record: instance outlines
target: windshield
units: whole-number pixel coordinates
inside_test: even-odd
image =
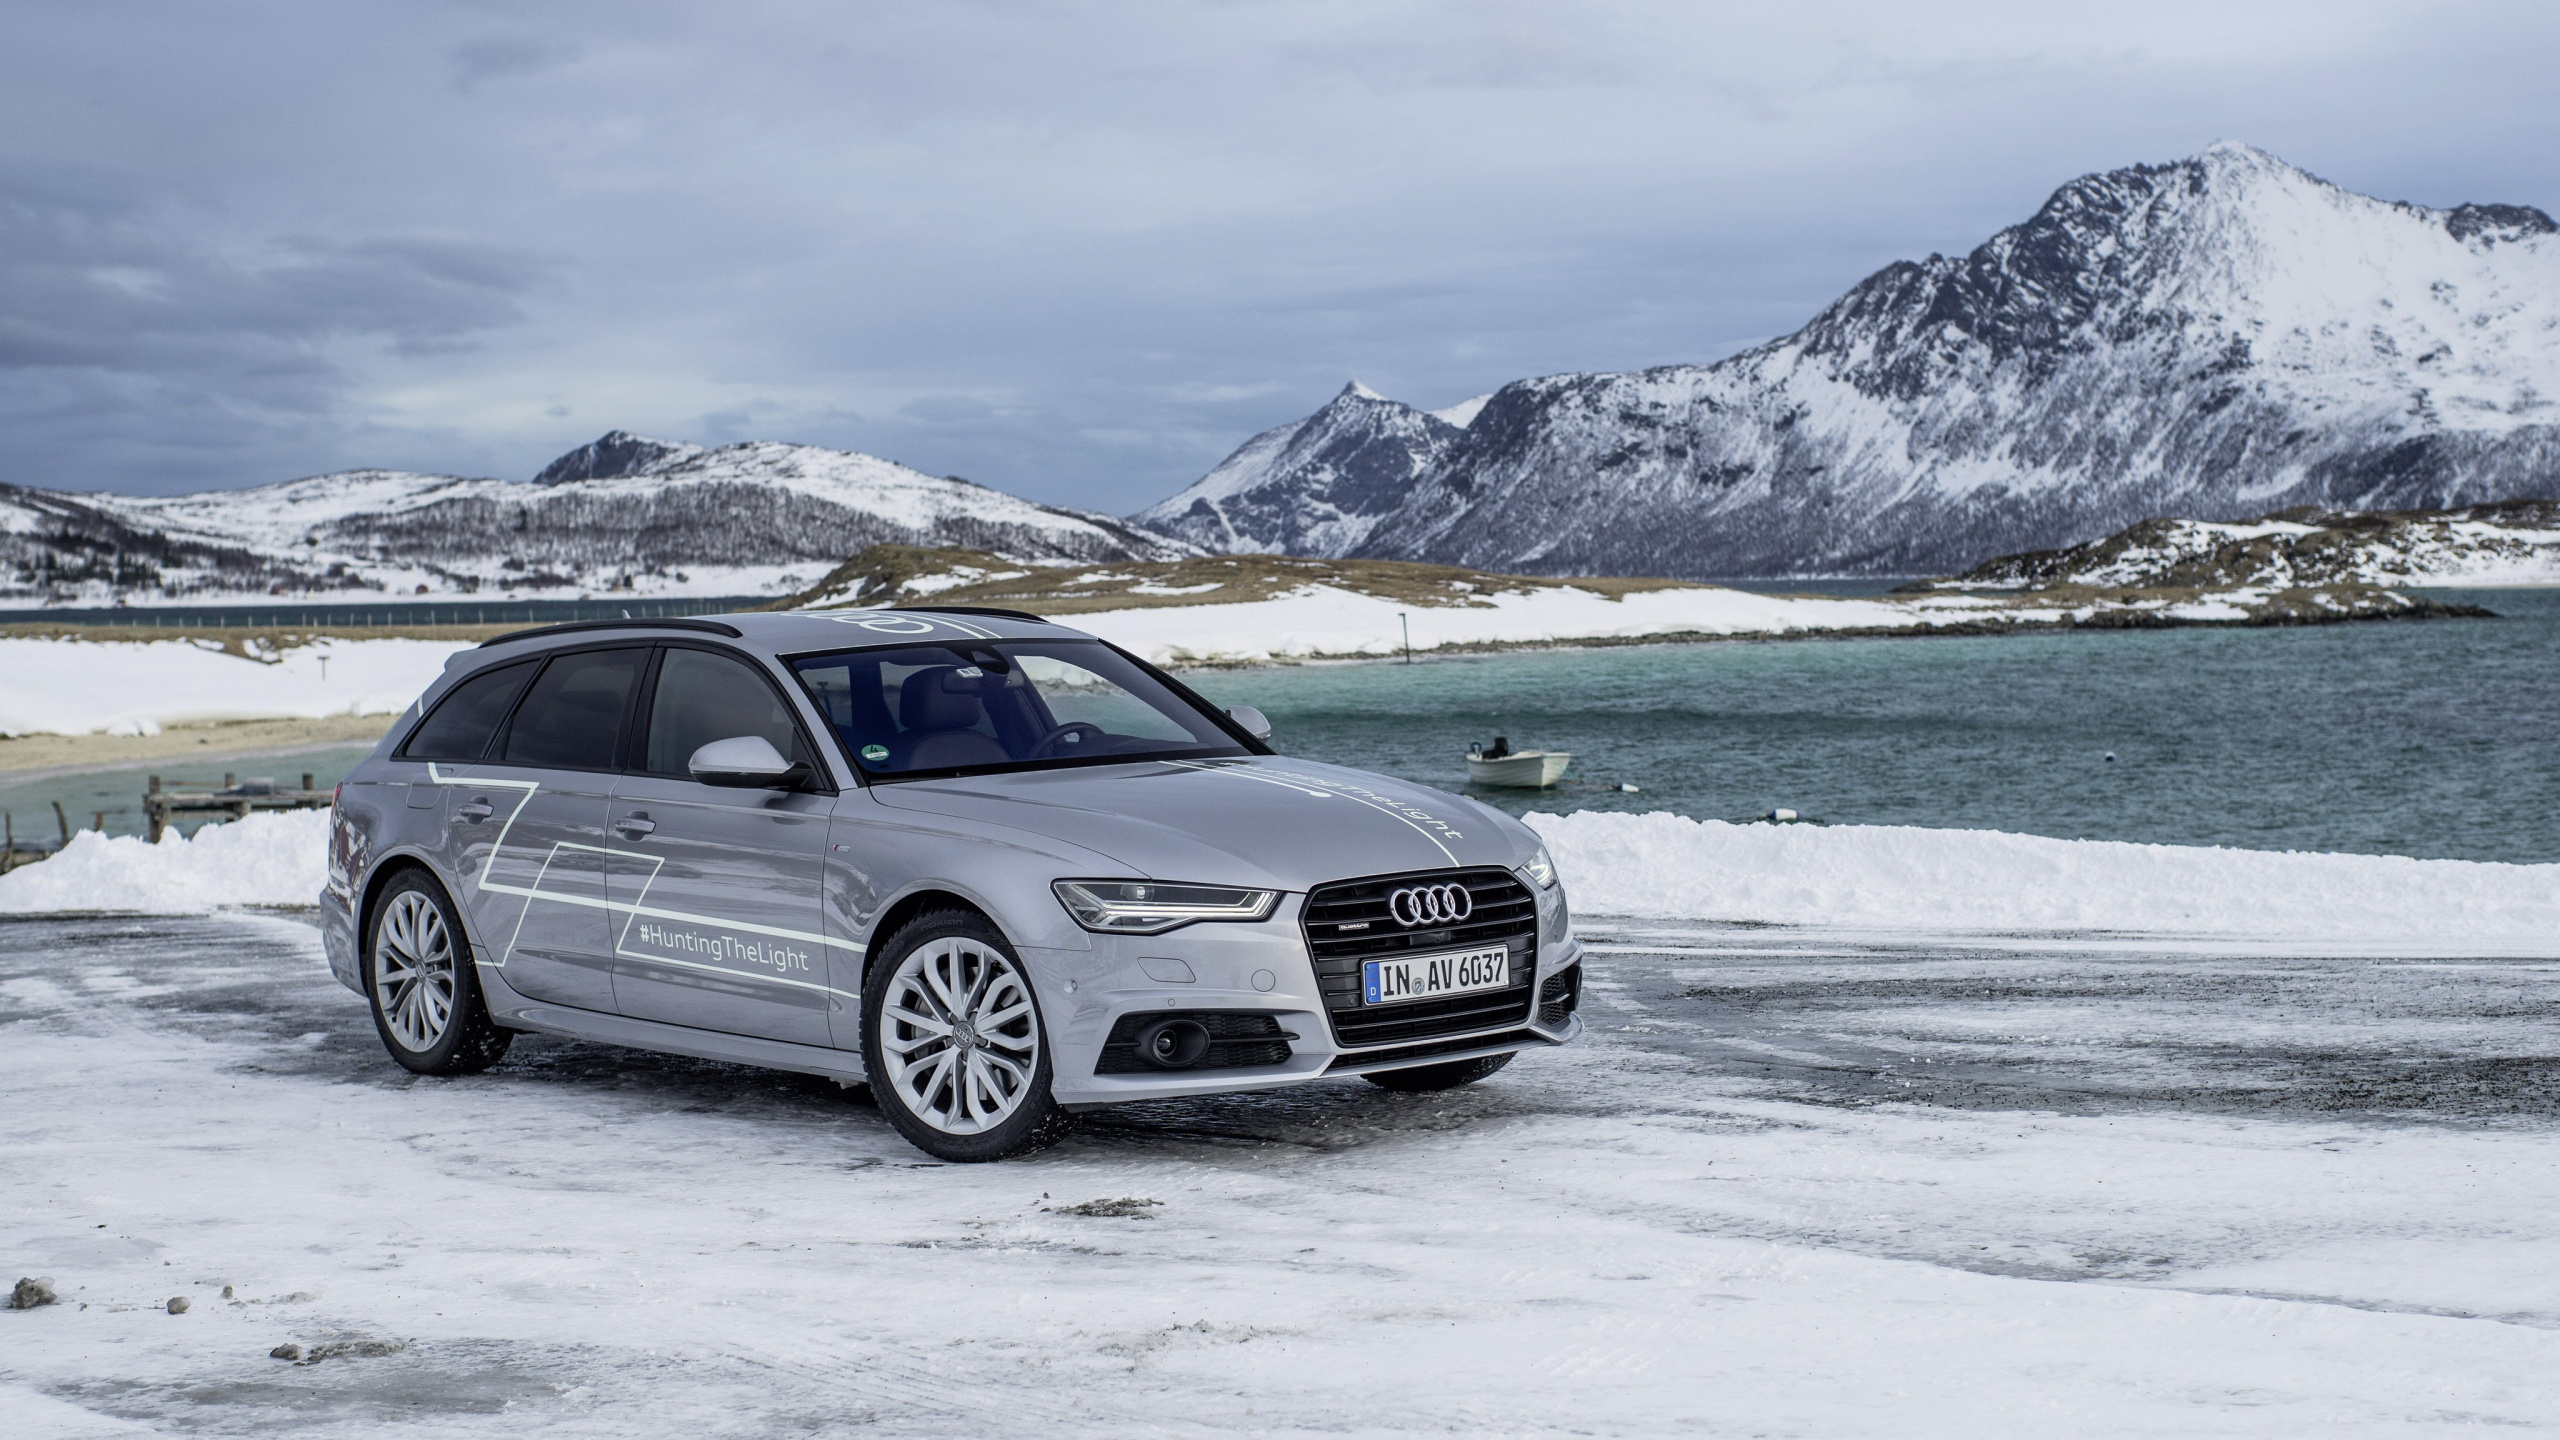
[[[1197,758],[1250,753],[1210,717],[1141,668],[1097,641],[984,641],[957,645],[858,650],[798,659],[789,663],[833,726],[847,751],[868,775],[888,776],[1171,756]]]

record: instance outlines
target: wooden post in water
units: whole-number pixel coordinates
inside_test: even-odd
[[[70,829],[68,825],[67,817],[60,800],[50,802],[56,816],[62,844],[67,847],[70,839]]]

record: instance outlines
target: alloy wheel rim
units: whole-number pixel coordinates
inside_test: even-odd
[[[907,1110],[933,1129],[953,1135],[977,1134],[995,1128],[1017,1113],[1029,1095],[1039,1056],[1040,1034],[1029,986],[1018,966],[1003,954],[966,937],[948,937],[919,947],[901,961],[889,982],[880,1012],[878,1041],[886,1077]]]
[[[456,978],[453,938],[440,909],[425,894],[409,889],[390,900],[376,933],[374,972],[376,1002],[385,1023],[402,1046],[415,1053],[431,1049],[446,1033],[454,1009]]]

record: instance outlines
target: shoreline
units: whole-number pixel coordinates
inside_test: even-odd
[[[2433,607],[2393,612],[2369,612],[2239,619],[2202,619],[2135,611],[2111,612],[2092,620],[1984,619],[1945,624],[1776,631],[1683,631],[1523,640],[1454,641],[1410,652],[1411,661],[1463,658],[1517,652],[1722,643],[1791,643],[1891,639],[1955,639],[2062,633],[2186,629],[2284,629],[2372,623],[2502,619],[2496,611],[2438,604]],[[1156,662],[1169,671],[1233,671],[1306,665],[1401,663],[1409,657],[1402,651],[1330,652],[1248,658],[1175,658]]]
[[[184,762],[200,759],[246,760],[377,741],[399,717],[393,714],[317,718],[285,718],[167,727],[154,736],[35,733],[0,738],[0,780],[15,784],[64,776],[139,767],[156,762]]]

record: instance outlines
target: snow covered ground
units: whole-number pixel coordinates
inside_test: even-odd
[[[236,720],[398,713],[439,674],[447,657],[467,645],[427,640],[325,640],[255,659],[229,653],[211,642],[163,641],[146,643],[0,638],[0,734],[148,734],[168,725]]]
[[[1317,656],[1382,656],[1400,653],[1409,626],[1411,648],[1420,653],[1451,646],[1550,642],[1583,638],[1621,638],[1686,631],[1720,634],[1768,634],[1825,629],[1896,627],[1915,623],[1907,606],[1886,601],[1797,599],[1712,587],[1683,587],[1610,598],[1595,591],[1561,588],[1491,596],[1483,606],[1415,606],[1320,585],[1280,600],[1216,606],[1172,606],[1073,615],[1063,621],[1161,663],[1254,661]]]
[[[433,679],[460,642],[416,640],[327,640],[257,660],[226,653],[210,642],[168,641],[145,643],[0,638],[0,733],[87,733],[204,721],[398,712]],[[1484,607],[1407,607],[1413,649],[1637,637],[1677,633],[1774,635],[1829,630],[1889,628],[1979,620],[1985,601],[1938,595],[1914,602],[1777,597],[1712,587],[1683,587],[1611,599],[1591,591],[1559,587],[1493,597]],[[1286,599],[1248,604],[1142,609],[1063,617],[1063,622],[1169,664],[1395,654],[1406,641],[1397,603],[1324,586]],[[2013,618],[2052,620],[2062,610],[2007,611]]]
[[[1102,1115],[1057,1151],[998,1167],[925,1165],[861,1098],[820,1081],[537,1039],[485,1077],[426,1082],[393,1068],[298,922],[234,918],[7,922],[0,943],[0,1270],[55,1277],[62,1304],[0,1314],[0,1412],[13,1438],[213,1430],[304,1435],[1233,1434],[2334,1435],[2560,1424],[2560,1255],[2546,1222],[2560,1151],[2544,1015],[2560,993],[2551,964],[2298,957],[2277,944],[2240,958],[2022,937],[1998,946],[1877,945],[1815,932],[1666,925],[1596,929],[1589,1037],[1450,1096],[1399,1097],[1350,1080],[1265,1098],[1165,1102]],[[268,1358],[284,1342],[356,1348],[312,1364]],[[1071,1214],[1067,1206],[1124,1197],[1147,1219]]]
[[[0,638],[0,734],[47,732],[76,734],[203,721],[398,712],[439,673],[446,657],[467,645],[449,641],[401,640],[323,641],[263,661],[227,654],[210,642],[164,641],[149,644]],[[1407,607],[1413,649],[1637,637],[1678,632],[1773,635],[1824,630],[1886,628],[1974,619],[1980,603],[1950,595],[1915,603],[1782,597],[1712,587],[1684,587],[1611,599],[1589,590],[1555,589],[1496,596],[1488,606]],[[1287,599],[1239,605],[1165,607],[1069,616],[1062,622],[1168,664],[1396,654],[1406,641],[1396,602],[1323,587]]]
[[[1061,622],[1112,641],[1162,664],[1239,663],[1321,657],[1397,655],[1408,643],[1416,654],[1449,648],[1623,640],[1675,635],[1774,636],[1973,625],[1986,621],[2054,624],[2069,610],[1953,595],[1908,598],[1850,599],[1766,594],[1713,586],[1679,586],[1614,596],[1567,586],[1488,594],[1478,606],[1419,606],[1318,584],[1284,598],[1239,604],[1145,608],[1066,615]],[[2244,610],[2206,602],[2169,610],[2201,620],[2243,619]]]

